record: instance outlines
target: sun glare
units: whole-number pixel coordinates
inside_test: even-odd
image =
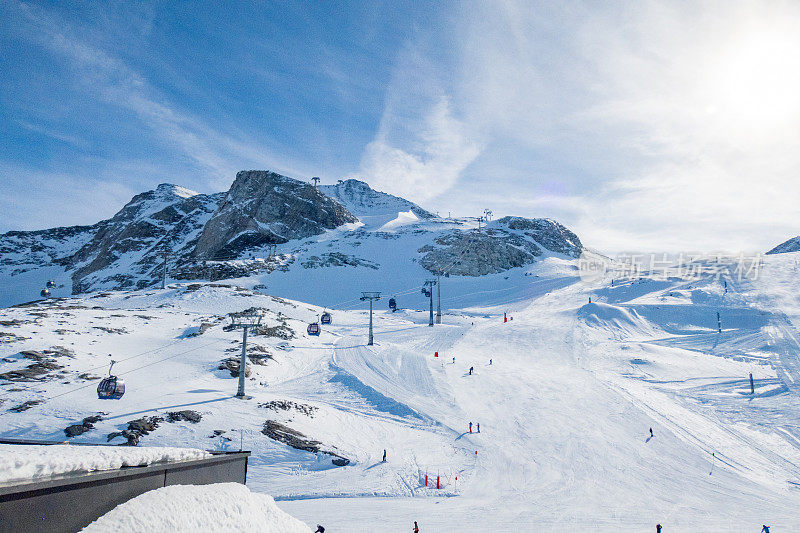
[[[710,68],[708,82],[710,89],[708,110],[728,122],[755,130],[780,128],[797,121],[800,109],[800,33],[780,34],[764,32],[750,35],[743,39],[739,39],[723,54],[716,68]]]

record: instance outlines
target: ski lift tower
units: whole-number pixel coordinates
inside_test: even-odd
[[[241,328],[243,332],[242,350],[239,371],[238,389],[236,397],[240,399],[250,399],[245,394],[245,379],[248,330],[257,328],[261,323],[263,316],[260,311],[256,310],[255,311],[233,315],[231,315],[231,326],[235,328]]]
[[[381,299],[380,292],[362,292],[362,296],[359,300],[364,301],[369,300],[370,304],[369,326],[369,330],[368,345],[373,345],[374,338],[373,335],[373,301]]]
[[[441,299],[441,280],[443,273],[441,268],[439,268],[436,274],[437,301],[436,324],[442,324]]]
[[[313,177],[312,180],[314,182],[314,186],[315,188],[318,187],[318,186],[320,179],[319,177]]]
[[[424,283],[424,291],[425,295],[429,297],[430,305],[429,326],[434,326],[433,300],[433,287],[437,284],[437,280],[433,279],[434,280],[426,280]]]

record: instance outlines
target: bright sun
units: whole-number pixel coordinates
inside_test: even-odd
[[[751,34],[732,43],[729,49],[721,55],[719,62],[709,69],[708,88],[709,111],[728,122],[754,130],[767,130],[794,123],[800,111],[800,32],[788,34],[763,32]]]

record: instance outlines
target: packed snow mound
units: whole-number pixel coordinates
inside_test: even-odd
[[[796,252],[800,251],[800,236],[798,236],[793,238],[786,241],[767,252],[767,254],[778,254],[783,253]]]
[[[578,309],[578,316],[583,319],[585,323],[591,327],[606,330],[616,339],[645,335],[653,335],[655,331],[653,326],[634,309],[602,303],[589,303]]]
[[[130,533],[139,532],[229,531],[271,533],[311,533],[311,529],[305,524],[277,507],[272,497],[265,494],[253,493],[245,486],[234,482],[199,486],[191,485],[168,486],[144,493],[112,510],[82,530],[87,532],[125,531]]]
[[[118,469],[124,467],[148,465],[152,463],[200,459],[212,455],[204,450],[170,447],[142,447],[80,446],[58,445],[14,445],[0,444],[0,479],[5,482],[37,479],[56,475]]]
[[[398,212],[397,217],[391,220],[382,226],[379,231],[391,231],[399,227],[415,223],[419,221],[419,217],[416,216],[413,211],[408,211],[404,212]]]

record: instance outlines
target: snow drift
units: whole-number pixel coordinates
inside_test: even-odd
[[[128,447],[50,445],[12,445],[0,444],[0,478],[4,481],[15,481],[42,478],[60,474],[79,473],[118,469],[122,467],[147,465],[151,463],[199,459],[211,456],[208,452],[196,449],[169,447],[146,447],[140,448]]]
[[[591,303],[583,306],[578,310],[578,316],[584,320],[588,326],[604,330],[617,339],[641,336],[654,335],[654,327],[633,309],[615,306],[603,303]]]
[[[311,533],[311,529],[305,524],[278,508],[271,496],[251,492],[243,485],[232,482],[200,486],[182,485],[164,487],[143,494],[117,507],[82,530],[88,532],[124,531],[129,532],[228,531],[272,533]]]

